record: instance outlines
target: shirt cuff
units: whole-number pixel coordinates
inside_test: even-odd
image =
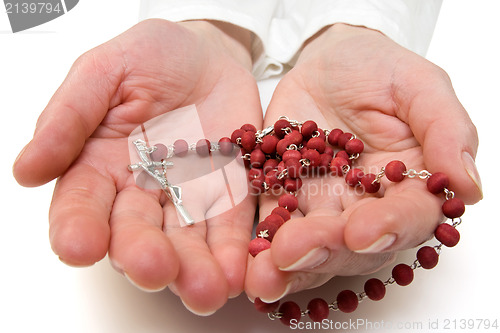
[[[343,23],[370,28],[381,32],[399,44],[421,55],[425,56],[430,43],[441,5],[442,0],[428,0],[424,1],[418,0],[358,0],[354,1],[340,0],[323,1],[319,0],[313,0],[306,2],[295,3],[293,7],[284,5],[289,19],[287,29],[295,32],[290,38],[285,31],[274,31],[274,42],[281,39],[283,44],[293,45],[288,52],[278,44],[273,44],[277,47],[269,46],[269,54],[284,63],[294,65],[297,54],[305,41],[326,26],[337,23]]]

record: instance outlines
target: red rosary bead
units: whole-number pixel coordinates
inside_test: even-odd
[[[272,170],[265,174],[265,181],[267,185],[268,185],[270,189],[278,189],[282,187],[283,185],[284,180],[282,179],[278,179],[278,174],[279,174],[278,170]]]
[[[321,157],[319,152],[313,149],[309,149],[302,153],[302,158],[308,160],[309,160],[310,165],[308,166],[313,167],[319,166],[321,161]]]
[[[405,286],[410,284],[413,280],[414,275],[413,271],[410,266],[409,266],[405,264],[398,264],[393,268],[392,272],[392,276],[397,284],[401,286]]]
[[[364,145],[362,141],[358,139],[351,139],[353,140],[349,140],[345,145],[345,151],[350,155],[361,154],[364,149]]]
[[[448,247],[453,247],[458,244],[458,243],[460,239],[460,235],[458,231],[456,228],[448,224],[445,223],[441,223],[436,229],[434,233],[436,239],[444,245]]]
[[[367,280],[364,285],[364,290],[368,298],[369,298],[374,301],[382,300],[386,292],[386,288],[384,284],[381,280],[374,278]]]
[[[317,169],[319,175],[327,174],[330,169],[330,163],[332,159],[332,156],[326,153],[324,153],[320,155],[320,163]]]
[[[449,184],[449,179],[447,175],[443,173],[439,172],[436,172],[429,177],[427,181],[427,187],[430,192],[434,194],[437,194],[444,191],[444,190]]]
[[[288,176],[292,178],[296,178],[300,177],[300,174],[302,166],[298,159],[292,158],[290,158],[285,161],[285,168],[286,166]]]
[[[286,135],[285,130],[287,128],[291,129],[292,127],[289,121],[285,119],[281,119],[277,121],[276,121],[274,125],[274,130],[275,134],[278,138],[282,138]]]
[[[277,173],[281,173],[286,169],[285,164],[282,160],[280,163],[279,161],[277,168],[275,169],[279,172]]]
[[[168,148],[163,144],[160,143],[155,145],[156,149],[151,153],[151,159],[155,161],[159,162],[164,159],[167,158],[168,150]]]
[[[283,187],[286,191],[291,192],[295,192],[299,190],[302,186],[302,182],[301,178],[286,178],[284,181]]]
[[[395,182],[399,182],[401,181],[406,177],[402,174],[406,171],[406,167],[404,163],[400,161],[396,160],[395,160],[388,163],[385,168],[385,175],[390,181]]]
[[[353,134],[348,132],[345,132],[341,134],[338,139],[338,145],[341,149],[345,149],[345,144],[346,146],[347,142],[353,138]]]
[[[285,222],[289,220],[291,217],[290,213],[287,209],[277,206],[279,207],[276,207],[272,210],[271,215],[275,214],[281,216]]]
[[[445,216],[451,219],[461,217],[465,211],[465,207],[464,203],[461,199],[457,198],[452,198],[450,199],[445,201],[443,205],[442,206],[442,211]]]
[[[276,159],[269,159],[264,163],[263,168],[263,170],[266,175],[269,171],[270,171],[278,167],[279,161]]]
[[[324,141],[326,141],[326,135],[323,129],[319,128],[318,127],[317,133],[317,137]]]
[[[278,200],[278,205],[285,208],[290,212],[291,212],[295,211],[298,207],[298,199],[292,194],[286,193],[282,195],[281,195],[279,199]]]
[[[250,154],[250,164],[252,168],[262,168],[265,162],[266,158],[264,154],[261,149],[254,149]]]
[[[352,169],[347,173],[345,178],[346,182],[349,186],[354,187],[359,184],[360,181],[364,174],[363,174],[362,170],[355,168],[353,169]]]
[[[211,144],[209,140],[205,139],[201,139],[197,142],[196,146],[196,150],[197,154],[201,157],[205,157],[209,156],[211,152],[210,153]]]
[[[424,246],[418,250],[416,255],[419,262],[421,266],[425,269],[432,269],[438,264],[439,256],[433,247],[428,246]]]
[[[287,150],[290,143],[287,139],[282,139],[277,143],[276,150],[276,151],[279,156],[283,156],[284,154]]]
[[[261,194],[265,192],[264,183],[264,181],[260,178],[255,178],[250,180],[250,189],[252,193],[257,194]]]
[[[302,124],[301,131],[302,135],[306,138],[311,138],[318,129],[317,123],[311,120],[307,120]]]
[[[242,148],[248,152],[252,151],[255,147],[256,146],[255,133],[253,132],[247,131],[241,135],[241,144]]]
[[[352,159],[351,161],[350,157],[345,150],[339,150],[335,156],[335,157],[339,157],[343,158],[347,161],[349,166],[353,165],[352,164]]]
[[[265,177],[262,169],[253,168],[248,171],[248,177],[249,181],[252,181],[254,179],[262,179],[260,180],[264,181]]]
[[[267,216],[264,220],[265,221],[278,225],[279,228],[285,221],[283,217],[281,215],[272,213],[271,214]]]
[[[242,129],[236,129],[231,135],[231,142],[234,144],[238,144],[238,141],[241,140],[241,137],[246,131]]]
[[[373,174],[366,174],[360,179],[361,184],[367,193],[377,193],[380,188],[380,183],[375,181],[377,175]]]
[[[324,154],[330,155],[332,157],[329,159],[333,158],[334,154],[334,151],[332,147],[328,146],[326,146],[324,152]]]
[[[267,221],[265,220],[259,223],[258,222],[256,229],[256,233],[258,237],[263,238],[271,242],[274,237],[274,236],[281,225],[282,224],[276,223],[273,222],[275,221]]]
[[[298,162],[302,157],[302,153],[296,150],[286,150],[282,157],[282,161],[286,163],[289,159],[296,159]]]
[[[187,155],[189,150],[189,146],[187,142],[186,141],[182,139],[179,139],[175,141],[173,145],[174,147],[174,152],[175,156],[179,157],[183,157]]]
[[[278,301],[271,303],[267,303],[263,302],[259,297],[255,298],[254,303],[255,308],[260,312],[267,313],[275,311],[278,307],[280,303],[280,301]]]
[[[327,139],[329,144],[333,146],[337,146],[338,144],[338,140],[341,134],[343,134],[343,131],[340,129],[336,128],[331,131],[330,132]]]
[[[359,302],[358,297],[353,291],[349,290],[342,290],[337,296],[337,305],[340,311],[347,313],[350,313],[356,310],[357,307]]]
[[[303,136],[299,131],[295,130],[293,130],[293,131],[286,135],[284,139],[288,141],[290,143],[288,144],[293,144],[297,145],[297,146],[301,144],[303,140]]]
[[[333,175],[339,176],[343,175],[343,169],[350,165],[349,164],[347,160],[345,158],[341,157],[334,157],[330,163],[330,171],[331,171]]]
[[[222,155],[227,156],[231,155],[234,149],[234,146],[230,138],[226,137],[222,137],[218,142],[219,146],[219,149]]]
[[[261,150],[266,154],[274,154],[276,151],[276,147],[279,141],[279,140],[276,136],[272,135],[267,135],[269,136],[264,136],[262,139],[261,146]]]
[[[324,300],[320,298],[315,298],[310,301],[307,306],[308,314],[311,319],[312,320],[316,322],[320,322],[325,319],[328,318],[329,312],[329,307],[328,303]]]
[[[297,323],[300,319],[302,314],[300,308],[296,303],[291,301],[287,301],[282,304],[279,308],[278,312],[282,314],[280,319],[283,324],[287,325],[291,325],[292,320],[296,321]]]
[[[249,244],[249,253],[254,257],[260,252],[270,248],[271,244],[268,240],[263,238],[258,237],[253,239],[252,239]]]
[[[249,131],[254,133],[258,132],[257,131],[256,127],[252,124],[247,123],[247,124],[242,125],[241,128],[241,129],[245,131]]]
[[[325,149],[326,149],[326,145],[325,141],[318,137],[316,137],[308,140],[307,144],[307,148],[309,149],[313,149],[317,150],[320,154],[324,153]]]

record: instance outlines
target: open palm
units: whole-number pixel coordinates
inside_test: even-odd
[[[426,168],[432,172],[442,171],[450,175],[452,189],[467,202],[472,203],[480,199],[480,190],[472,177],[478,178],[463,160],[465,155],[475,156],[477,145],[475,129],[465,111],[456,98],[445,73],[429,62],[394,43],[380,33],[363,28],[335,25],[321,34],[304,48],[296,65],[279,83],[266,114],[265,124],[270,125],[282,115],[301,121],[315,120],[322,129],[338,128],[354,134],[365,143],[365,150],[354,164],[366,173],[376,173],[391,160],[401,160],[410,168],[418,170]],[[299,208],[295,218],[285,223],[276,233],[270,250],[260,253],[249,265],[246,284],[247,293],[253,297],[257,296],[266,301],[273,301],[289,293],[320,285],[335,275],[354,275],[372,272],[391,262],[397,251],[413,247],[428,239],[441,219],[441,200],[426,190],[424,181],[406,180],[400,183],[392,183],[384,178],[378,194],[366,194],[349,187],[341,177],[326,176],[306,179],[298,195]],[[267,216],[276,205],[276,197],[265,195],[261,199],[261,216]]]
[[[210,313],[221,307],[229,297],[237,295],[243,290],[248,245],[255,208],[255,201],[248,197],[234,209],[188,228],[181,228],[175,218],[175,209],[159,190],[143,190],[136,186],[132,174],[126,168],[130,162],[128,136],[136,128],[146,121],[180,107],[195,104],[207,139],[216,141],[244,123],[251,123],[260,128],[262,119],[256,84],[249,70],[252,64],[246,48],[208,22],[191,22],[176,24],[161,20],[150,20],[142,22],[116,38],[86,53],[76,61],[67,78],[55,94],[39,119],[33,140],[28,144],[15,163],[14,174],[20,183],[27,186],[37,186],[58,177],[50,212],[50,239],[54,252],[66,263],[77,266],[90,265],[101,259],[108,253],[113,266],[127,276],[133,283],[146,290],[157,290],[169,285],[190,310],[200,314]],[[191,124],[185,123],[178,126],[188,132]],[[207,210],[213,202],[200,202]]]

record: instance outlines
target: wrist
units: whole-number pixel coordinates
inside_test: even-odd
[[[304,42],[300,56],[305,55],[311,52],[318,51],[323,52],[325,48],[329,48],[334,47],[338,44],[344,42],[342,41],[351,40],[357,38],[386,38],[383,32],[362,26],[357,26],[344,23],[337,23],[330,25],[323,28]]]
[[[304,47],[319,37],[322,36],[333,38],[340,40],[358,36],[368,35],[379,36],[386,36],[378,30],[373,29],[363,26],[353,25],[345,23],[336,23],[331,25],[330,25],[323,28],[307,40],[304,43]]]
[[[227,54],[244,67],[250,71],[252,70],[252,66],[253,64],[251,54],[252,33],[244,28],[225,22],[210,20],[181,21],[179,24],[193,31],[201,37],[209,41],[218,48]]]

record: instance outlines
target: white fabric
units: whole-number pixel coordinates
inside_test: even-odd
[[[363,26],[380,31],[401,45],[419,54],[424,56],[429,45],[441,6],[442,0],[244,0],[142,0],[140,19],[161,18],[173,21],[179,21],[195,19],[210,19],[228,22],[242,27],[254,33],[256,37],[253,46],[254,65],[253,74],[258,80],[282,73],[285,64],[292,65],[303,43],[322,28],[333,23],[344,23]]]

